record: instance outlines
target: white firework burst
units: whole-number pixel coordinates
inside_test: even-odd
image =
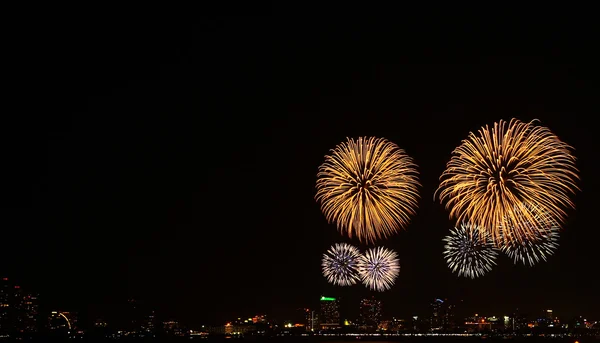
[[[533,266],[539,262],[546,261],[549,256],[553,255],[558,246],[560,226],[556,221],[546,214],[538,207],[529,205],[530,206],[522,206],[523,212],[521,216],[524,227],[534,226],[538,230],[531,230],[532,233],[526,236],[520,241],[509,239],[502,239],[503,243],[500,249],[513,260],[515,264],[521,263],[529,267]],[[506,231],[511,233],[511,230]]]
[[[484,231],[475,226],[468,223],[462,223],[459,228],[452,229],[450,234],[443,239],[445,243],[443,255],[450,269],[459,276],[469,277],[473,279],[481,276],[492,270],[492,266],[496,265],[496,260],[498,253],[489,235]]]
[[[322,270],[323,274],[329,283],[341,286],[348,286],[356,284],[358,282],[359,278],[357,267],[359,258],[361,254],[358,248],[346,243],[336,243],[323,255],[322,262]]]
[[[383,247],[377,247],[366,250],[365,254],[360,256],[358,264],[358,270],[363,284],[372,290],[382,292],[391,288],[399,274],[400,270],[400,266],[397,253]]]

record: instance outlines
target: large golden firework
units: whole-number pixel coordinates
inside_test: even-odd
[[[482,127],[477,134],[472,133],[455,149],[446,169],[440,178],[441,182],[436,192],[440,200],[450,211],[450,218],[459,222],[470,222],[487,231],[497,245],[510,240],[522,241],[534,237],[547,230],[546,222],[538,220],[537,211],[525,210],[535,208],[549,216],[558,223],[564,223],[567,208],[574,208],[574,204],[570,198],[577,188],[578,172],[575,165],[575,158],[571,153],[572,148],[561,140],[546,127],[535,125],[536,121],[525,123],[512,118],[508,123],[502,119],[491,127]],[[511,232],[501,232],[503,227],[510,228]]]
[[[419,184],[416,166],[407,154],[395,144],[383,138],[361,137],[356,140],[349,138],[331,151],[331,155],[326,156],[324,162],[319,168],[318,174],[316,199],[321,205],[321,209],[330,223],[335,222],[339,230],[351,237],[356,236],[359,240],[369,243],[387,237],[405,227],[416,210],[419,196],[418,191]]]

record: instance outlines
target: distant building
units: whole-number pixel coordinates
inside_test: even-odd
[[[320,321],[319,318],[319,314],[317,311],[313,310],[311,310],[310,327],[310,331],[316,331],[319,329],[319,325]]]
[[[431,303],[430,329],[433,331],[438,331],[451,329],[454,325],[454,319],[453,310],[454,306],[449,303],[447,299],[443,300],[438,298]]]
[[[106,328],[108,325],[106,321],[100,318],[98,318],[94,323],[94,327],[97,328]]]
[[[486,317],[475,314],[474,316],[466,318],[465,325],[467,332],[484,332],[492,330],[492,324]]]
[[[125,331],[130,334],[135,333],[141,331],[141,326],[143,322],[143,317],[138,302],[134,299],[128,299],[126,311],[125,316],[127,318],[127,322],[125,326]]]
[[[304,326],[305,330],[308,331],[313,331],[314,325],[314,311],[308,308],[300,308],[299,310],[298,308],[299,314],[299,319]]]
[[[339,304],[339,300],[335,298],[322,296],[320,299],[321,306],[320,321],[320,325],[322,329],[336,329],[341,327],[340,319]]]
[[[502,318],[494,316],[490,316],[484,319],[488,322],[490,323],[490,328],[495,331],[502,330],[504,329],[505,325],[504,326],[504,321]]]
[[[517,308],[511,317],[512,319],[512,330],[515,331],[526,329],[528,326],[527,319],[526,321],[527,316],[524,314]]]
[[[89,328],[90,329],[86,331],[86,336],[96,338],[96,339],[101,338],[105,338],[111,334],[108,323],[103,319],[101,318],[97,318],[93,323],[93,327]]]
[[[226,325],[222,325],[220,326],[213,326],[205,327],[205,331],[211,335],[224,335],[225,333],[225,331]]]
[[[151,310],[144,318],[144,319],[141,324],[141,329],[140,327],[142,334],[143,334],[147,336],[153,336],[156,332],[156,318],[155,311]]]
[[[425,318],[414,315],[411,319],[411,324],[410,324],[412,332],[426,332],[430,330],[430,323],[428,318],[426,316]]]
[[[12,291],[8,282],[8,278],[2,278],[0,285],[0,336],[5,336],[9,334],[10,322],[10,317],[11,307],[10,305],[12,297],[11,296]]]
[[[443,329],[442,328],[442,320],[444,304],[444,301],[440,299],[435,299],[431,304],[430,328],[434,331]]]
[[[250,323],[246,323],[228,322],[224,327],[224,333],[227,335],[241,335],[252,332],[257,331],[257,325],[264,324],[266,324],[260,322],[256,324]]]
[[[25,332],[34,333],[38,331],[38,325],[37,321],[39,314],[39,309],[38,296],[34,294],[27,294],[23,296],[22,308],[23,314],[23,319],[21,329]]]
[[[164,331],[166,335],[173,336],[183,336],[184,332],[183,328],[179,325],[179,322],[172,320],[164,322],[163,323],[163,331]]]
[[[541,316],[538,320],[538,326],[549,327],[555,327],[555,325],[560,325],[560,321],[556,317],[554,314],[552,309],[547,309],[542,311],[542,315]]]
[[[0,337],[9,337],[20,338],[32,336],[38,331],[38,318],[39,314],[38,307],[38,296],[24,291],[20,286],[12,283],[8,278],[5,277],[0,280]]]
[[[255,315],[252,319],[252,323],[257,324],[266,324],[268,320],[267,321],[267,316],[263,314],[262,315],[258,314],[260,315]]]
[[[155,311],[149,308],[135,299],[128,299],[128,300],[124,315],[125,323],[122,327],[128,336],[135,337],[154,337],[157,331],[158,323]]]
[[[370,298],[361,300],[360,305],[359,320],[359,324],[360,328],[368,330],[376,330],[381,322],[382,308],[381,301],[375,299],[375,296]]]
[[[378,329],[392,333],[394,332],[405,331],[409,329],[410,329],[410,323],[407,323],[405,320],[397,318],[393,318],[390,320],[381,320],[378,326]]]

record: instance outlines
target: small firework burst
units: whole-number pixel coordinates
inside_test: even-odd
[[[359,277],[357,268],[358,260],[361,254],[357,248],[351,245],[344,243],[336,243],[323,255],[322,262],[322,270],[323,274],[329,283],[341,286],[349,286],[358,283]]]
[[[381,292],[385,291],[391,288],[399,274],[400,266],[397,253],[383,247],[370,248],[359,258],[358,269],[363,284],[370,289]]]
[[[443,255],[450,269],[459,276],[469,277],[473,279],[481,276],[489,272],[496,263],[497,251],[487,232],[476,227],[468,223],[463,223],[457,228],[452,229],[450,234],[443,239],[445,243]]]

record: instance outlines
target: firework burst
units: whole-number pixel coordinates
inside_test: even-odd
[[[339,243],[334,245],[323,255],[322,262],[322,270],[323,274],[329,283],[341,286],[348,286],[356,284],[359,280],[359,277],[357,268],[358,260],[361,254],[357,248],[351,245],[344,243]]]
[[[381,292],[388,290],[392,287],[400,271],[400,265],[397,257],[397,253],[391,250],[382,247],[370,248],[359,258],[358,269],[360,276],[364,285],[373,290]]]
[[[521,216],[525,218],[533,218],[533,223],[524,219],[524,226],[536,226],[535,235],[527,237],[521,241],[505,239],[505,243],[501,246],[501,250],[511,258],[515,264],[521,263],[530,267],[542,261],[547,261],[547,257],[553,255],[558,246],[560,226],[549,216],[535,207],[530,206],[520,207],[521,211],[527,210],[529,214]],[[505,230],[509,234],[514,230]],[[539,226],[542,230],[537,229]]]
[[[330,223],[335,222],[339,230],[351,237],[356,236],[361,241],[372,242],[390,236],[408,225],[411,217],[416,211],[419,196],[418,191],[419,184],[415,165],[409,156],[395,144],[383,138],[363,137],[356,139],[349,139],[336,147],[319,168],[315,199],[320,203],[322,212]]]
[[[528,204],[537,206],[551,217],[558,223],[562,223],[566,217],[565,209],[575,207],[569,196],[577,190],[576,181],[578,177],[574,158],[571,154],[571,147],[562,141],[547,128],[534,125],[535,122],[525,123],[513,118],[509,123],[502,120],[491,127],[482,127],[477,134],[472,133],[453,151],[453,155],[441,177],[441,182],[435,194],[450,212],[450,218],[455,219],[458,223],[469,222],[487,231],[498,247],[503,246],[505,240],[516,240],[520,242],[536,236],[546,229],[530,215],[526,218],[519,217],[518,204]],[[510,228],[510,234],[501,235],[501,227]]]
[[[443,255],[450,269],[459,276],[469,277],[473,279],[481,276],[489,272],[496,263],[496,259],[498,254],[494,245],[486,231],[481,230],[474,226],[468,223],[462,223],[460,227],[452,229],[450,234],[443,239],[445,243]]]

